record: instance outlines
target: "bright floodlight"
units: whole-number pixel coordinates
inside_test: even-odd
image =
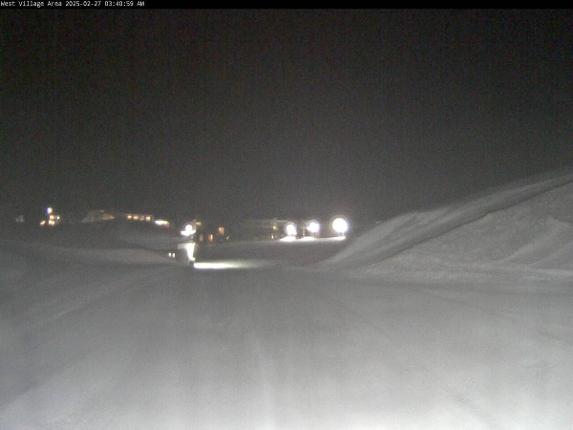
[[[320,226],[319,222],[315,220],[312,220],[307,222],[306,227],[307,231],[312,234],[318,234],[320,231]]]
[[[341,217],[337,217],[332,221],[331,225],[332,229],[336,234],[343,235],[348,231],[349,227],[347,220]]]
[[[195,227],[191,224],[186,224],[182,231],[181,229],[181,231],[180,234],[185,237],[188,237],[194,234],[196,231]]]
[[[297,235],[297,228],[295,224],[291,222],[290,222],[286,224],[284,228],[285,234],[292,237]]]

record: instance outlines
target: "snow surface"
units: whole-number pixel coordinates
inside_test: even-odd
[[[192,271],[170,266],[95,266],[22,258],[2,248],[0,259],[0,430],[177,429],[526,429],[571,430],[573,419],[573,300],[569,254],[572,185],[566,174],[498,190],[481,197],[423,214],[411,214],[381,225],[314,270],[276,266],[262,270]]]

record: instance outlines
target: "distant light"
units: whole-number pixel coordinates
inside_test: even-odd
[[[40,226],[45,226],[46,222],[46,220],[42,220],[40,223]]]
[[[348,231],[349,227],[347,220],[341,217],[335,217],[331,224],[332,230],[336,233],[340,235],[344,235]]]
[[[306,229],[309,233],[314,234],[318,234],[320,231],[320,223],[316,220],[309,220],[306,225]]]
[[[183,229],[184,230],[181,230],[180,234],[185,237],[188,237],[194,234],[195,234],[196,230],[195,227],[191,224],[186,224]]]
[[[53,213],[53,208],[51,207],[47,207],[46,210],[46,214],[49,215]]]
[[[293,237],[297,235],[297,229],[296,224],[290,222],[285,225],[284,230],[286,235],[289,236]]]
[[[162,227],[168,227],[170,225],[169,221],[162,219],[158,219],[154,220],[155,225]]]

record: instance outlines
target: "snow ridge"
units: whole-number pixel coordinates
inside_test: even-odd
[[[445,265],[460,263],[468,264],[501,263],[511,266],[525,265],[541,269],[573,269],[573,230],[571,217],[573,213],[573,174],[570,169],[534,178],[490,191],[479,196],[429,211],[404,214],[383,223],[354,240],[346,249],[324,262],[322,266],[352,269],[376,266],[389,261],[395,265],[399,260],[410,265],[433,260],[433,265],[439,262]]]

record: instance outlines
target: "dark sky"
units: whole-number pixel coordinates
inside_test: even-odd
[[[1,199],[8,203],[31,206],[50,203],[67,208],[109,207],[177,214],[202,214],[208,216],[274,216],[327,214],[338,212],[380,219],[406,210],[436,204],[510,180],[573,163],[573,13],[564,11],[287,11],[109,10],[105,11],[4,11],[0,17],[1,79]]]

